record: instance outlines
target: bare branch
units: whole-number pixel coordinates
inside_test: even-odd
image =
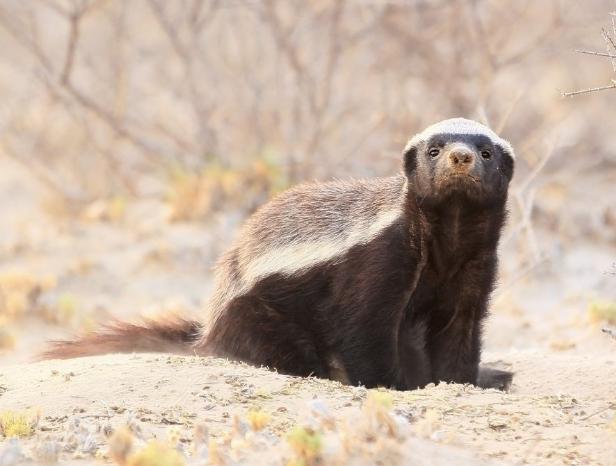
[[[616,80],[612,80],[612,84],[610,85],[591,88],[576,91],[568,92],[563,92],[561,93],[562,97],[569,97],[578,95],[582,94],[586,94],[611,89],[616,89]]]
[[[584,54],[599,56],[612,58],[616,58],[616,55],[604,52],[599,52],[587,50],[576,49],[575,52],[579,53]]]
[[[524,192],[531,184],[554,154],[555,150],[555,145],[552,143],[550,143],[546,152],[543,158],[539,162],[532,170],[526,178],[520,185],[518,188],[518,192]]]
[[[60,82],[64,85],[69,83],[74,61],[77,45],[79,38],[79,29],[80,21],[82,17],[83,11],[77,10],[69,15],[69,25],[70,23],[69,38],[67,44],[67,48],[65,56],[65,60],[60,77]]]
[[[602,27],[601,32],[602,36],[606,44],[606,52],[600,52],[588,50],[577,49],[576,52],[584,54],[610,58],[613,70],[616,74],[616,42],[610,35],[606,29]],[[616,80],[612,79],[611,84],[597,87],[568,92],[561,92],[562,97],[568,97],[597,92],[616,88]],[[612,17],[612,26],[614,34],[616,35],[616,21]],[[611,51],[612,48],[614,52]]]
[[[606,43],[606,49],[609,54],[610,51],[610,46],[616,53],[616,44],[612,38],[607,31],[603,27],[602,31],[602,35]],[[612,67],[613,70],[616,74],[616,57],[611,59]],[[616,24],[613,19],[613,26],[616,27]]]
[[[602,29],[602,34],[607,43],[616,51],[616,44],[612,37],[609,34],[605,28]]]
[[[156,155],[163,155],[150,143],[134,134],[118,121],[111,112],[101,106],[88,96],[69,83],[66,83],[63,87],[67,90],[72,97],[82,106],[108,125],[117,135],[125,139],[141,150],[141,151],[147,158],[151,158]]]
[[[174,24],[167,16],[163,7],[164,3],[157,0],[149,0],[148,4],[154,16],[171,45],[172,49],[180,61],[184,70],[186,86],[190,97],[190,102],[200,129],[201,136],[198,148],[191,153],[215,153],[216,137],[209,123],[213,111],[206,103],[197,83],[194,60],[195,56],[191,52],[197,45],[199,33],[213,16],[216,12],[218,3],[214,2],[199,21],[198,26],[194,26],[192,38],[195,43],[186,45],[182,42],[179,32],[178,25]],[[198,15],[200,11],[193,9],[202,4],[202,2],[193,5],[192,14]]]

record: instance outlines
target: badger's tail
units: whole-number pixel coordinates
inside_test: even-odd
[[[117,321],[105,325],[99,330],[71,340],[50,342],[49,348],[41,354],[41,359],[66,359],[84,356],[113,353],[152,352],[163,352],[181,354],[193,354],[193,344],[200,339],[202,332],[202,325],[198,322],[174,316],[157,319],[145,319],[140,323],[136,324]]]

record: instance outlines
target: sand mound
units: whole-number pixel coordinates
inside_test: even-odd
[[[91,464],[93,456],[109,462],[109,433],[128,424],[137,445],[153,438],[173,440],[186,455],[186,464],[233,461],[243,464],[281,464],[306,453],[352,464],[371,464],[379,459],[385,463],[444,464],[512,464],[523,462],[537,465],[564,464],[616,464],[616,436],[615,415],[616,356],[563,356],[527,352],[489,355],[486,361],[517,372],[511,393],[445,384],[411,392],[378,391],[376,395],[364,389],[316,379],[295,378],[218,359],[159,355],[113,355],[62,361],[51,361],[0,368],[0,405],[2,410],[38,410],[40,416],[32,437],[6,442],[0,448],[0,464],[11,464],[13,456],[27,462],[27,458],[60,457],[64,464]],[[304,443],[315,451],[302,450]]]

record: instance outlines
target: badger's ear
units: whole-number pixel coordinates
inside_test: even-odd
[[[418,149],[417,144],[411,141],[407,145],[404,150],[403,155],[403,162],[404,170],[405,174],[409,175],[416,169],[417,163],[417,159]]]
[[[510,145],[505,146],[498,143],[498,147],[501,152],[502,156],[501,158],[502,162],[503,172],[508,179],[511,180],[514,170],[514,165],[515,155]]]

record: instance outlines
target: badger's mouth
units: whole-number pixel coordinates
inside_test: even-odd
[[[483,191],[483,186],[480,178],[476,174],[465,172],[461,172],[452,170],[444,173],[436,179],[436,191],[442,199],[443,198],[453,196],[465,195],[472,199],[477,199],[482,197]]]

